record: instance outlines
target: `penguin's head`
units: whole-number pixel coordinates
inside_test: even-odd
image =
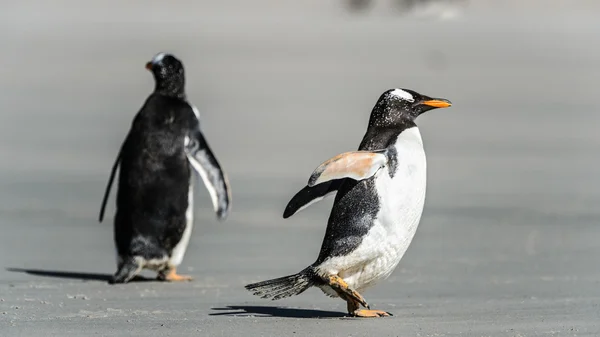
[[[385,91],[380,97],[371,114],[370,124],[377,126],[389,126],[400,123],[413,122],[417,117],[425,112],[433,109],[450,107],[452,104],[449,100],[441,98],[434,98],[421,94],[409,89],[403,89],[397,88]]]
[[[185,81],[183,63],[174,56],[170,54],[161,52],[155,55],[152,60],[146,63],[146,69],[152,72],[156,83],[156,91],[168,95],[172,95],[179,96],[184,95],[184,91]]]

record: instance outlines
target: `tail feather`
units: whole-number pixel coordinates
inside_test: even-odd
[[[246,285],[245,288],[254,293],[253,294],[262,298],[276,300],[300,294],[315,284],[315,274],[311,267],[309,267],[296,274],[260,282]]]

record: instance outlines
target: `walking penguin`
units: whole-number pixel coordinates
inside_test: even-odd
[[[258,296],[275,300],[299,294],[312,286],[318,287],[327,295],[340,298],[347,302],[347,309],[350,316],[365,317],[390,316],[388,312],[372,309],[360,293],[389,276],[397,266],[413,239],[423,211],[426,188],[426,159],[421,136],[415,120],[420,115],[432,109],[449,107],[452,103],[445,99],[435,99],[407,89],[389,89],[382,94],[372,110],[367,130],[357,151],[342,153],[322,163],[311,175],[307,185],[292,198],[284,212],[284,218],[288,218],[300,210],[330,194],[336,193],[319,256],[314,263],[297,274],[247,285],[246,288]]]

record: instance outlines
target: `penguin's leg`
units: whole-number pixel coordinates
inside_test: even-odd
[[[336,275],[330,275],[327,283],[340,297],[348,302],[353,301],[363,305],[364,307],[369,308],[368,304],[362,296],[357,292],[348,286],[348,285],[343,279]]]
[[[190,276],[177,274],[176,269],[181,263],[190,240],[194,222],[193,219],[193,199],[194,190],[193,175],[190,178],[188,189],[188,204],[185,215],[185,228],[182,237],[172,252],[168,262],[163,270],[159,271],[158,276],[159,280],[172,282],[181,281],[191,281],[192,277]]]
[[[115,274],[110,281],[108,282],[112,284],[121,283],[127,283],[132,279],[141,271],[142,267],[136,260],[136,259],[132,257],[124,258],[118,268],[117,272]]]
[[[392,316],[392,314],[381,310],[361,309],[359,310],[360,303],[351,299],[347,301],[347,309],[349,314],[354,317],[373,318],[377,317],[381,317]]]
[[[181,281],[190,281],[193,279],[191,276],[185,275],[181,275],[177,274],[175,266],[171,266],[164,270],[159,272],[158,275],[158,279],[164,281],[174,282]]]
[[[347,302],[347,307],[349,315],[356,317],[378,317],[391,316],[391,314],[384,311],[376,310],[371,310],[370,307],[363,297],[356,291],[349,287],[343,279],[336,275],[330,275],[328,285],[337,292],[339,296]],[[361,304],[367,309],[358,310]]]

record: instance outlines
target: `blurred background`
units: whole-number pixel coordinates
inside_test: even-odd
[[[8,336],[35,335],[36,331],[77,335],[84,323],[89,333],[161,333],[149,328],[160,321],[182,336],[202,331],[209,335],[274,335],[290,326],[289,319],[345,313],[344,302],[327,298],[316,290],[279,302],[265,302],[242,289],[246,283],[294,273],[314,261],[318,253],[332,202],[330,198],[284,221],[281,216],[289,199],[303,186],[316,165],[336,154],[356,149],[363,135],[372,108],[382,91],[398,87],[452,100],[453,108],[431,111],[418,119],[428,158],[428,193],[423,217],[414,242],[392,277],[364,295],[375,308],[392,311],[396,317],[383,323],[330,321],[327,326],[341,334],[370,335],[469,335],[478,336],[597,335],[600,312],[600,238],[598,130],[600,101],[596,98],[600,77],[597,16],[600,5],[595,1],[390,0],[216,1],[89,1],[58,0],[52,1],[3,1],[0,16],[0,146],[0,324],[10,328]],[[134,117],[155,84],[144,64],[160,51],[172,52],[185,63],[188,97],[200,110],[204,134],[231,179],[234,209],[225,223],[217,223],[206,189],[200,184],[196,198],[196,227],[180,272],[196,277],[191,284],[140,283],[109,288],[104,282],[115,270],[112,226],[114,187],[104,223],[97,223],[97,214],[113,161]],[[293,320],[294,331],[331,336],[309,320]],[[271,320],[233,319],[247,315],[279,317]],[[268,306],[300,307],[310,311],[273,309]],[[216,310],[243,305],[236,310]]]

